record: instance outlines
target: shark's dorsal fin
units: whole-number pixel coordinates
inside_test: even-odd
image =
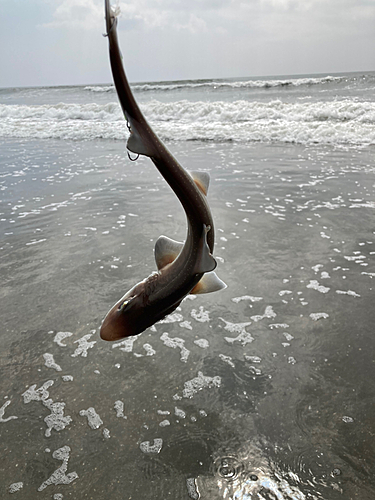
[[[206,273],[212,271],[216,268],[217,264],[216,260],[215,260],[210,251],[210,249],[207,243],[207,233],[210,229],[210,227],[204,224],[203,227],[202,235],[199,242],[199,258],[198,258],[194,269],[194,273],[197,274]]]
[[[199,294],[208,293],[220,290],[226,288],[227,286],[216,274],[216,273],[212,271],[205,274],[197,284],[190,292],[192,294]]]
[[[210,176],[207,172],[195,171],[189,171],[189,172],[195,183],[202,193],[207,196],[208,189],[210,180]]]
[[[177,257],[182,249],[184,244],[171,239],[165,236],[160,236],[156,242],[155,247],[155,260],[159,271],[167,265],[174,261]]]

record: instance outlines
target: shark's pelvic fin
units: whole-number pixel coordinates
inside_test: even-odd
[[[210,180],[210,176],[207,172],[195,171],[189,171],[189,173],[197,186],[204,195],[207,196],[208,189]]]
[[[159,271],[167,265],[174,261],[177,257],[185,244],[174,240],[162,235],[157,239],[155,246],[155,260]]]
[[[216,274],[216,273],[212,271],[205,274],[197,284],[190,292],[192,294],[200,294],[214,292],[226,288],[227,286]]]
[[[216,268],[217,264],[216,260],[215,260],[210,251],[210,249],[207,243],[207,233],[210,229],[210,226],[203,225],[203,229],[199,244],[199,258],[198,258],[194,269],[194,273],[197,274],[206,273],[212,271]]]

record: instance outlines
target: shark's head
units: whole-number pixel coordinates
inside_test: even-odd
[[[115,341],[127,337],[137,335],[146,329],[148,325],[147,318],[147,305],[145,305],[146,300],[146,286],[142,281],[124,295],[112,308],[105,317],[100,330],[100,335],[103,340],[110,341]]]

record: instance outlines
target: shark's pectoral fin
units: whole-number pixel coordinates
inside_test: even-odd
[[[214,292],[226,288],[227,286],[216,274],[216,273],[212,271],[205,274],[204,275],[195,287],[191,290],[190,294],[200,294]]]
[[[207,196],[208,189],[210,180],[210,176],[207,172],[195,171],[189,171],[189,173],[193,179],[195,183],[202,193]]]
[[[156,242],[154,251],[155,255],[155,260],[159,271],[167,265],[174,261],[177,257],[182,249],[184,244],[171,239],[165,236],[160,236]]]
[[[215,260],[210,251],[210,249],[207,243],[207,233],[210,229],[210,226],[203,225],[203,230],[201,238],[199,244],[199,258],[198,258],[194,269],[194,273],[197,274],[206,273],[212,271],[216,268],[217,264],[216,260]]]

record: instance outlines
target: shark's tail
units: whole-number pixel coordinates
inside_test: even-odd
[[[102,36],[108,36],[111,31],[115,26],[117,22],[117,17],[119,17],[121,13],[120,5],[119,4],[119,0],[116,1],[116,5],[111,5],[111,4],[110,0],[105,0],[105,10],[106,26],[107,32]]]
[[[117,0],[115,5],[110,5],[111,15],[116,18],[120,16],[121,12],[120,3],[119,5],[119,0]]]

